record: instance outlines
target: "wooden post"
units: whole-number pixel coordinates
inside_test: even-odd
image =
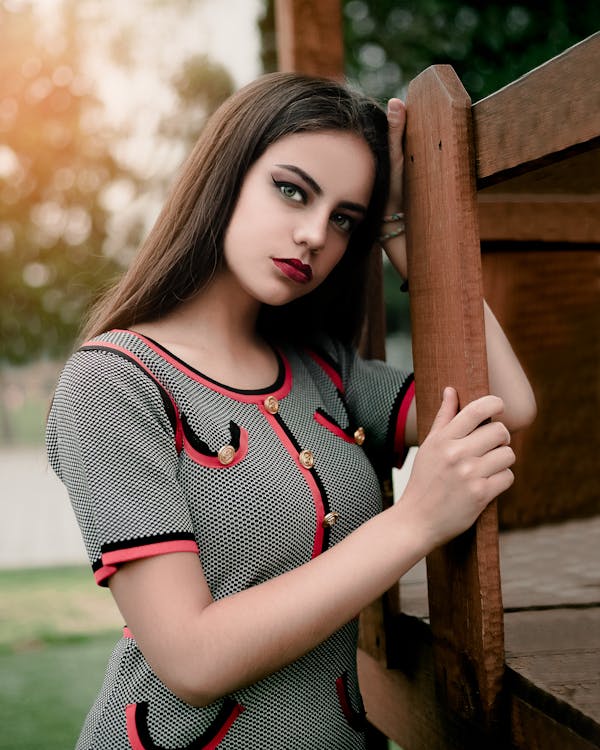
[[[306,74],[342,80],[344,76],[344,60],[342,28],[341,0],[276,0],[275,9],[278,58],[280,70],[301,72]]]
[[[410,84],[407,97],[406,168],[407,234],[411,313],[420,443],[428,432],[440,404],[443,387],[450,384],[457,389],[461,406],[488,392],[482,300],[481,262],[477,218],[475,167],[470,100],[451,66],[430,66]],[[503,614],[500,583],[496,503],[491,504],[470,531],[427,557],[430,619],[434,642],[437,683],[443,700],[462,717],[488,730],[496,726],[504,667]]]

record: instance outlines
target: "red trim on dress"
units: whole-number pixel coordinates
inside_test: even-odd
[[[183,539],[147,544],[103,553],[101,558],[102,564],[94,573],[95,582],[99,585],[103,585],[117,571],[120,564],[130,561],[176,552],[190,552],[199,553],[197,543],[193,540]]]
[[[279,399],[288,395],[292,387],[292,372],[288,360],[280,349],[276,349],[284,366],[284,382],[278,389],[271,391],[266,390],[259,393],[241,393],[209,379],[187,366],[182,362],[170,355],[163,349],[159,347],[140,333],[126,329],[114,329],[108,333],[127,333],[141,341],[157,355],[190,378],[202,384],[212,390],[235,400],[248,403],[261,403],[269,394]],[[88,343],[100,343],[96,340]]]
[[[365,726],[366,715],[363,710],[359,712],[354,710],[351,705],[348,693],[347,678],[347,673],[344,674],[336,679],[336,689],[341,709],[349,725],[356,731],[364,731]]]
[[[326,418],[322,413],[315,411],[314,416],[315,421],[317,422],[334,434],[349,443],[354,444],[355,442],[354,438],[349,435],[337,425]]]
[[[128,704],[125,709],[126,717],[127,736],[132,749],[133,750],[146,750],[143,745],[139,736],[136,724],[136,716],[137,704]]]
[[[103,566],[95,570],[93,574],[97,585],[104,585],[104,582],[114,574],[118,570],[118,566],[108,565],[101,565]]]
[[[135,547],[130,547],[108,552],[102,554],[102,561],[104,565],[117,565],[121,563],[153,556],[178,552],[193,552],[197,554],[199,552],[197,544],[194,540],[185,539],[160,542],[156,542]]]
[[[349,723],[353,722],[355,718],[354,713],[348,699],[345,682],[343,677],[338,677],[336,680],[336,688],[338,699],[344,715],[346,719]]]
[[[329,363],[313,350],[307,350],[307,353],[315,362],[326,373],[337,389],[342,393],[345,391],[343,382],[340,373],[335,370]]]
[[[127,704],[125,709],[127,734],[132,750],[147,750],[144,745],[140,737],[137,725],[137,715],[138,703]],[[215,750],[226,735],[237,718],[246,708],[237,702],[233,707],[230,713],[217,733],[207,744],[203,746],[202,750]]]
[[[229,716],[217,734],[209,744],[207,744],[203,750],[215,750],[226,735],[234,722],[241,713],[245,710],[244,706],[238,703],[233,708]]]
[[[274,416],[268,412],[261,402],[259,408],[271,425],[272,428],[279,438],[282,444],[293,459],[296,465],[301,472],[312,494],[316,515],[316,525],[314,542],[311,557],[313,558],[317,556],[322,552],[324,543],[324,535],[325,531],[322,525],[322,522],[325,515],[320,491],[315,479],[310,470],[304,467],[300,462],[297,449],[291,441]]]
[[[187,455],[196,463],[209,468],[218,469],[229,469],[242,461],[248,453],[248,431],[240,427],[240,439],[239,448],[235,451],[235,456],[231,462],[223,465],[217,456],[208,456],[195,449],[183,434],[184,448]]]
[[[399,462],[404,459],[405,447],[405,431],[408,412],[415,395],[415,383],[413,379],[407,390],[399,410],[395,429],[394,448],[394,454],[398,459]]]
[[[132,639],[136,638],[135,637],[129,627],[125,625],[123,628],[123,638]]]
[[[125,355],[129,358],[134,360],[139,367],[157,384],[161,391],[167,395],[173,407],[176,421],[175,434],[175,446],[178,454],[181,452],[183,445],[183,429],[179,410],[177,405],[170,393],[161,382],[144,363],[139,357],[126,348],[115,343],[95,340],[91,340],[84,343],[82,346],[100,346],[118,351]]]

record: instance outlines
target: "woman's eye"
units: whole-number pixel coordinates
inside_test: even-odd
[[[337,213],[332,215],[332,220],[335,225],[340,229],[345,232],[350,233],[353,229],[356,223],[354,219],[344,214]]]
[[[305,202],[305,193],[297,186],[291,183],[273,180],[280,193],[285,199],[297,202]]]

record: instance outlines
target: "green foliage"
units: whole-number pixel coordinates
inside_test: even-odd
[[[344,0],[343,5],[347,73],[364,90],[383,99],[402,94],[410,80],[431,64],[451,64],[474,101],[500,88],[600,29],[600,4],[592,0],[580,0],[576,3],[565,0],[496,0],[481,2],[473,0]]]
[[[176,75],[158,56],[144,57],[144,33],[134,26],[116,25],[106,17],[108,6],[87,4],[87,13],[73,0],[57,2],[51,32],[30,3],[0,1],[0,27],[2,31],[2,54],[0,58],[0,342],[0,364],[22,364],[43,356],[62,357],[72,348],[89,305],[122,271],[162,203],[177,165],[172,154],[185,155],[197,137],[207,116],[234,90],[233,82],[226,70],[201,54],[186,58]],[[139,132],[134,132],[140,120],[133,116],[125,125],[108,127],[103,103],[99,100],[85,71],[90,70],[86,47],[97,23],[105,32],[95,51],[105,57],[101,74],[134,69],[141,59],[162,85],[162,97],[172,94],[175,105],[159,124],[144,125],[143,137],[155,140],[155,155],[150,164],[135,162],[128,151]],[[146,0],[147,13],[172,12],[172,5],[161,0]],[[171,154],[167,175],[161,171],[161,154]],[[155,121],[160,119],[158,102]]]
[[[37,20],[28,4],[11,11],[0,4],[0,21],[3,39],[3,53],[0,59],[0,338],[2,345],[0,361],[15,363],[27,362],[34,354],[60,355],[68,348],[80,325],[82,314],[98,288],[116,271],[116,265],[101,255],[101,250],[107,217],[100,200],[101,188],[117,174],[118,170],[107,146],[105,135],[96,127],[98,104],[89,91],[80,69],[80,54],[72,27],[65,23],[64,32],[56,44],[41,36]]]

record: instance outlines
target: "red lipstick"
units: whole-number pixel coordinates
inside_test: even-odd
[[[299,283],[309,283],[312,279],[312,271],[311,266],[303,263],[299,259],[293,258],[272,258],[273,262],[278,269],[286,276],[292,280]]]

